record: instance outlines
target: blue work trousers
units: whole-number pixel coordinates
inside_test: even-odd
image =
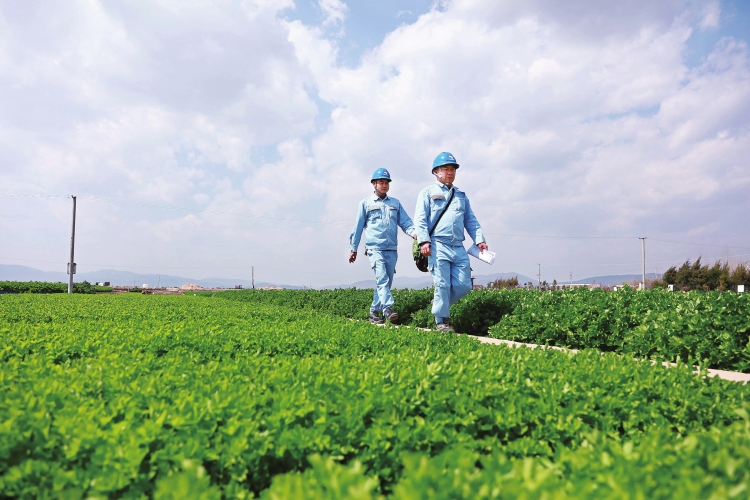
[[[368,249],[367,251],[371,266],[375,274],[376,285],[372,304],[370,310],[375,312],[379,312],[386,308],[392,308],[394,301],[391,291],[397,258],[397,250],[376,250]]]
[[[450,316],[449,307],[466,295],[472,290],[471,273],[469,257],[461,242],[455,245],[444,244],[433,239],[431,243],[432,254],[429,258],[429,269],[433,277],[434,289],[434,298],[431,312],[435,317],[437,324],[441,323]]]

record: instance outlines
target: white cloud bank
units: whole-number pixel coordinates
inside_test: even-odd
[[[357,201],[369,193],[368,176],[378,166],[388,165],[396,179],[391,190],[412,213],[417,191],[430,182],[429,164],[440,150],[452,151],[462,165],[457,183],[470,197],[492,247],[501,257],[494,268],[474,266],[479,273],[515,270],[533,275],[538,261],[562,277],[639,271],[639,241],[533,239],[500,234],[643,235],[721,245],[750,246],[745,229],[750,222],[746,192],[750,182],[750,61],[746,41],[724,38],[698,67],[686,67],[684,58],[692,31],[719,28],[722,15],[719,2],[578,2],[448,1],[391,33],[353,69],[337,63],[337,39],[326,35],[329,26],[345,27],[346,5],[339,1],[320,1],[325,18],[318,27],[284,19],[290,2],[162,2],[158,4],[25,2],[0,6],[0,112],[1,192],[61,192],[309,220],[350,221]],[[81,207],[83,237],[79,263],[161,267],[172,274],[247,276],[248,271],[223,267],[257,265],[263,279],[294,284],[333,284],[370,278],[366,264],[346,265],[348,227],[177,213],[97,204]],[[0,256],[65,261],[67,206],[0,198],[4,208],[0,229],[12,239]],[[672,260],[720,253],[718,248],[649,243],[650,272]],[[398,272],[416,276],[405,246]],[[732,255],[750,250],[726,249]]]

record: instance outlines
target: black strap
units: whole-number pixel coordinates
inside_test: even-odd
[[[440,221],[443,216],[447,210],[451,203],[455,193],[455,189],[451,187],[451,193],[445,207],[444,208],[438,217],[433,227],[429,232],[428,236],[431,237],[433,233]]]

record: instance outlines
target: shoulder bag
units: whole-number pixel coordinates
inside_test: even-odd
[[[421,254],[419,242],[415,239],[413,243],[412,251],[414,260],[417,268],[423,272],[428,272],[428,257]],[[452,187],[449,198],[444,208],[441,212],[429,233],[430,240],[434,231],[453,200],[455,189]],[[432,252],[436,251],[433,247]]]

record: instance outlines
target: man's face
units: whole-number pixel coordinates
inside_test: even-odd
[[[388,192],[389,188],[389,181],[383,179],[380,179],[372,181],[372,183],[375,189],[378,194],[384,194]]]
[[[446,165],[437,168],[434,170],[434,174],[440,183],[445,184],[453,184],[456,176],[456,167],[451,165]]]

